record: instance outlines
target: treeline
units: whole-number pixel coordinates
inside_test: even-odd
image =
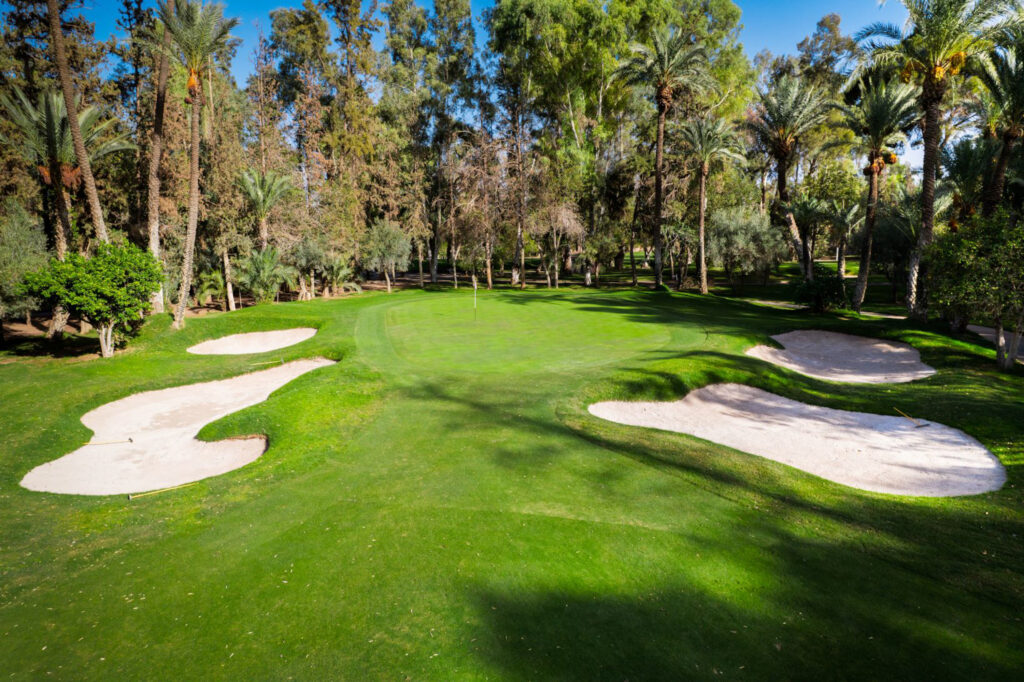
[[[414,281],[526,285],[528,274],[554,288],[569,270],[591,285],[606,268],[633,268],[659,284],[708,292],[708,265],[718,265],[732,281],[761,280],[784,259],[798,262],[809,301],[862,306],[871,273],[882,273],[916,316],[940,309],[959,325],[972,315],[1020,329],[1024,305],[1016,294],[985,295],[985,288],[942,270],[977,225],[993,247],[974,251],[975,272],[1012,271],[1005,263],[1021,206],[1024,169],[1018,143],[1024,124],[1023,44],[1018,13],[1008,3],[949,0],[907,3],[908,28],[877,25],[846,35],[837,15],[826,15],[792,55],[747,58],[739,41],[740,11],[730,0],[510,0],[474,17],[468,0],[438,0],[428,9],[410,0],[364,4],[356,0],[313,0],[271,12],[251,54],[241,54],[222,6],[182,0],[144,7],[141,0],[121,0],[118,24],[127,40],[97,41],[76,0],[9,1],[0,38],[3,107],[0,183],[6,202],[1,247],[21,254],[3,269],[2,316],[58,305],[14,284],[48,257],[90,256],[104,240],[146,247],[163,269],[163,285],[151,302],[158,312],[169,301],[179,326],[189,303],[214,297],[233,309],[239,287],[258,301],[273,300],[284,287],[301,299],[337,293],[369,275],[387,280],[411,270]],[[897,156],[912,144],[924,147],[924,172],[916,177]],[[847,252],[860,256],[858,284],[848,292],[843,280]],[[63,80],[50,19],[60,22],[66,65]],[[230,69],[237,60],[250,61],[248,82],[235,83]],[[838,259],[838,277],[815,264],[824,255]]]

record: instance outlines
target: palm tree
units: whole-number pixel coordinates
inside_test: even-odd
[[[864,220],[859,203],[833,200],[826,207],[827,219],[831,227],[832,233],[837,245],[837,271],[840,281],[845,281],[846,271],[846,247],[851,233],[859,227]]]
[[[169,66],[167,55],[171,47],[171,33],[163,29],[162,45],[160,49],[154,51],[157,57],[156,91],[153,123],[150,136],[150,149],[147,178],[147,219],[149,250],[159,263],[161,258],[160,239],[160,221],[159,204],[161,184],[159,170],[163,149],[163,127]],[[164,289],[161,281],[160,288],[153,294],[152,309],[155,313],[164,313]]]
[[[760,105],[753,117],[747,124],[757,141],[775,161],[778,205],[784,211],[794,249],[803,270],[805,265],[804,248],[795,216],[785,208],[790,202],[788,187],[788,174],[801,138],[822,123],[826,117],[830,107],[823,93],[808,82],[794,76],[784,75],[777,80],[773,87],[760,93]],[[813,279],[813,274],[805,270],[805,277]]]
[[[241,265],[238,280],[241,286],[253,294],[256,303],[265,303],[272,302],[283,285],[293,285],[299,274],[296,269],[283,263],[276,248],[270,247],[252,253]]]
[[[191,132],[188,217],[180,287],[177,306],[174,317],[174,327],[179,330],[184,324],[184,317],[191,285],[199,207],[200,116],[203,99],[201,83],[204,70],[211,64],[213,55],[226,46],[230,31],[238,20],[223,18],[223,6],[219,4],[205,4],[200,0],[174,0],[173,5],[169,2],[159,5],[157,15],[171,37],[171,47],[166,52],[169,58],[177,60],[188,73],[186,104],[191,104]]]
[[[666,119],[678,92],[685,91],[691,94],[700,94],[714,89],[714,81],[710,75],[708,57],[704,48],[693,44],[689,36],[669,25],[663,32],[654,34],[652,46],[635,44],[631,47],[632,55],[616,70],[616,76],[630,85],[640,87],[653,87],[658,115],[656,140],[654,216],[655,279],[658,286],[662,285],[663,253],[662,225],[664,132]]]
[[[906,132],[916,123],[918,90],[915,86],[890,81],[860,83],[860,101],[854,106],[839,106],[842,116],[841,125],[855,135],[854,150],[867,158],[868,164],[863,171],[868,180],[868,193],[857,283],[853,299],[853,307],[859,313],[864,300],[870,268],[873,235],[877,218],[879,181],[886,164],[896,163],[896,156],[890,149],[904,141]]]
[[[700,294],[708,294],[706,259],[705,217],[707,202],[706,192],[707,182],[713,163],[717,160],[733,160],[741,162],[745,160],[738,150],[739,145],[735,132],[729,124],[722,119],[705,116],[690,120],[681,129],[681,138],[685,150],[699,165],[698,251],[698,263],[700,275]]]
[[[83,182],[83,169],[78,165],[65,104],[61,94],[45,89],[41,91],[36,104],[32,104],[22,90],[14,86],[13,95],[3,94],[0,100],[8,116],[20,133],[20,140],[2,140],[20,149],[27,160],[36,166],[44,184],[53,188],[58,215],[58,225],[55,236],[56,256],[62,261],[66,256],[71,227],[68,209],[67,189],[77,190]],[[111,131],[116,124],[116,118],[101,119],[101,110],[91,106],[79,109],[75,118],[89,159],[95,161],[112,153],[135,148],[126,134],[115,134]]]
[[[99,200],[88,154],[76,111],[78,101],[75,93],[65,47],[60,13],[57,0],[47,0],[47,10],[49,23],[50,45],[53,50],[66,111],[71,113],[68,119],[73,146],[80,169],[90,210],[91,219],[99,239],[103,242],[110,242]]]
[[[952,191],[952,200],[956,213],[950,219],[951,228],[956,229],[960,222],[973,216],[981,205],[985,190],[985,179],[992,168],[993,162],[997,155],[1000,143],[996,138],[980,137],[962,139],[940,151],[941,166],[945,173],[944,181]]]
[[[977,75],[986,88],[996,111],[996,127],[1002,141],[1002,147],[986,188],[983,200],[983,215],[990,216],[995,210],[1002,198],[1007,170],[1015,148],[1024,131],[1024,35],[1018,33],[1009,48],[995,50]]]
[[[250,169],[243,172],[239,177],[239,185],[249,202],[253,212],[257,218],[261,249],[267,248],[269,239],[268,218],[273,207],[293,189],[290,181],[287,177],[272,171],[262,172]]]
[[[827,212],[825,204],[819,199],[805,195],[798,195],[792,203],[783,207],[791,217],[794,228],[799,227],[797,238],[800,244],[799,258],[801,267],[805,274],[806,280],[810,281],[814,279],[814,248],[818,229],[827,218]]]
[[[996,39],[1019,22],[1019,18],[1007,12],[1012,3],[1005,0],[901,0],[909,15],[904,29],[892,24],[875,23],[859,31],[854,38],[864,44],[871,63],[880,68],[897,69],[905,82],[917,82],[921,87],[918,104],[923,115],[924,154],[921,199],[921,228],[918,232],[918,243],[912,253],[908,269],[907,308],[914,317],[925,317],[927,313],[924,297],[919,295],[918,283],[923,249],[933,241],[935,218],[936,182],[942,133],[941,126],[942,104],[954,78],[967,66],[977,62],[978,57],[990,51]]]

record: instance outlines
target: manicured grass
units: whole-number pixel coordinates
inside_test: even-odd
[[[989,349],[905,322],[810,316],[721,298],[647,291],[481,291],[474,320],[472,292],[370,294],[341,300],[264,306],[192,320],[184,332],[172,333],[164,316],[149,322],[140,341],[111,361],[0,355],[0,436],[0,670],[17,678],[154,679],[675,679],[699,677],[905,679],[1012,679],[1024,668],[1022,466],[1024,462],[1024,374],[997,375]],[[611,424],[589,416],[585,405],[603,399],[671,399],[715,381],[741,381],[813,404],[891,414],[895,409],[964,429],[992,449],[1008,467],[1009,483],[999,492],[962,499],[899,498],[855,491],[774,463],[680,435]],[[260,404],[206,427],[205,439],[266,432],[272,446],[262,458],[242,469],[183,489],[134,500],[34,494],[17,486],[27,470],[73,449],[90,435],[77,419],[90,408],[138,391],[233,376],[261,362],[319,355],[339,363],[305,375]],[[907,340],[940,372],[925,381],[889,386],[846,386],[815,380],[745,357],[742,350],[774,333],[806,326]],[[320,334],[298,346],[255,356],[190,356],[183,350],[194,342],[231,333],[314,325]]]

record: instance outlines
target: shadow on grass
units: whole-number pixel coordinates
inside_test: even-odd
[[[44,336],[32,337],[17,337],[9,339],[6,346],[0,346],[0,352],[5,351],[9,354],[24,357],[72,358],[91,355],[97,355],[99,351],[99,343],[97,339],[78,335],[65,335],[59,338],[48,339]]]

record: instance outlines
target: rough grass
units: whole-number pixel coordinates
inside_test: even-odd
[[[159,679],[277,678],[336,679],[675,679],[692,677],[1010,679],[1023,669],[1021,465],[1024,461],[1024,376],[995,374],[991,350],[904,322],[809,316],[716,297],[574,290],[481,293],[475,322],[471,293],[403,293],[257,307],[190,321],[185,332],[172,333],[164,316],[149,322],[140,341],[111,361],[17,356],[0,368],[0,669],[12,678]],[[1004,490],[971,498],[919,499],[862,493],[775,463],[681,435],[610,424],[588,415],[586,404],[605,399],[672,399],[714,381],[740,381],[814,404],[892,414],[895,409],[964,429],[990,447],[1009,468]],[[77,419],[95,406],[138,391],[237,375],[256,363],[318,355],[340,360],[290,383],[265,402],[208,426],[205,439],[263,431],[271,449],[252,465],[189,487],[136,500],[48,495],[22,490],[17,483],[27,470],[77,447],[90,435]],[[910,341],[939,372],[925,381],[889,386],[843,386],[813,379],[745,357],[742,351],[771,334],[805,326]],[[253,356],[187,356],[188,345],[225,334],[294,326],[317,326],[318,336],[291,348]]]

